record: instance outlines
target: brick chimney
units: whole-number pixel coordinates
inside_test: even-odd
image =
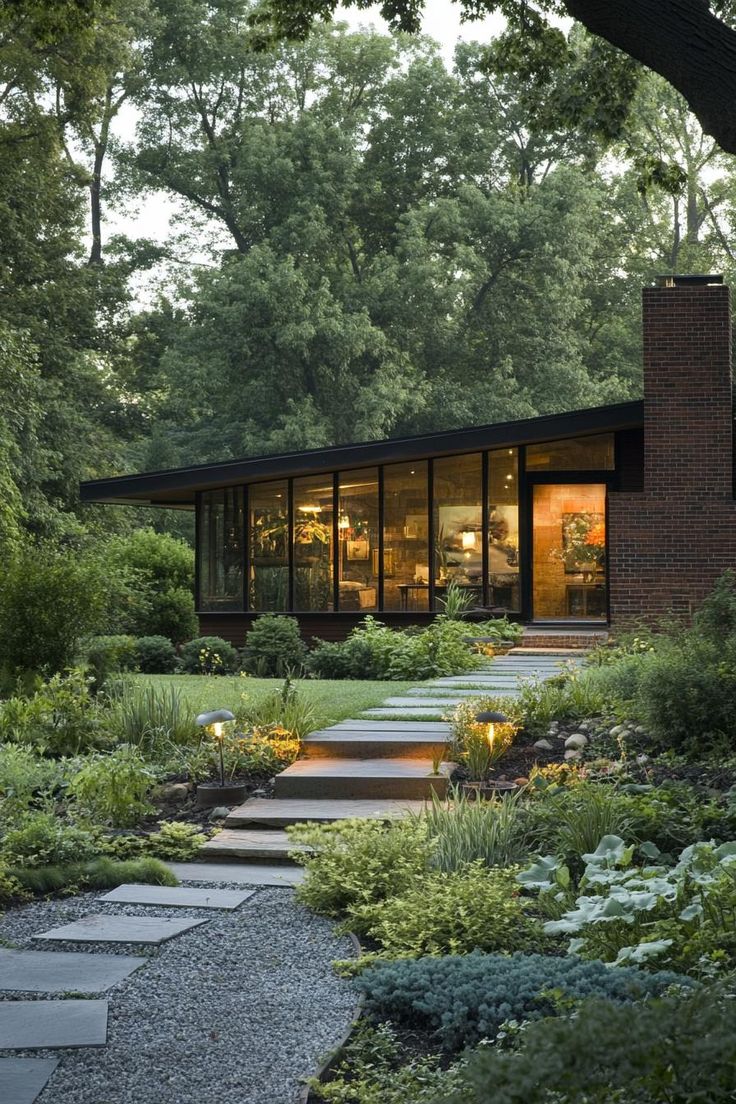
[[[736,505],[734,501],[733,418],[730,293],[720,276],[668,276],[643,291],[644,408],[644,491],[609,493],[609,597],[612,623],[622,625],[642,616],[652,621],[669,613],[690,615],[725,569],[736,566]]]
[[[731,496],[733,485],[733,418],[730,291],[720,276],[669,276],[660,278],[657,286],[643,290],[643,346],[645,438],[644,489],[650,493],[660,492],[667,497],[684,493]]]

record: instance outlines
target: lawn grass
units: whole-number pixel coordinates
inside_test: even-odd
[[[353,680],[321,680],[294,680],[300,694],[311,703],[315,711],[315,729],[327,727],[344,719],[358,717],[364,710],[379,706],[386,697],[401,694],[416,683],[408,682]],[[233,710],[238,707],[254,704],[268,693],[281,688],[283,681],[278,679],[266,679],[247,676],[159,675],[135,675],[135,680],[142,684],[177,688],[199,713],[223,707]]]

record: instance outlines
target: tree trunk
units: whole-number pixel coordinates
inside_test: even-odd
[[[736,33],[709,11],[707,0],[566,0],[562,0],[569,14],[588,29],[662,76],[684,97],[706,133],[710,134],[725,151],[736,154],[736,38]]]

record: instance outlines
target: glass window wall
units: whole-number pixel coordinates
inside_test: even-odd
[[[293,483],[293,517],[294,609],[298,611],[330,611],[334,609],[333,565],[333,481],[331,476],[296,478]]]
[[[198,541],[199,547],[199,608],[205,611],[236,610],[243,608],[244,546],[243,492],[240,487],[202,493],[201,500]]]
[[[519,507],[518,449],[497,449],[489,453],[489,491],[488,514],[489,552],[489,605],[503,608],[511,612],[518,612],[520,607]]]
[[[435,557],[435,608],[441,611],[449,583],[453,581],[471,596],[475,605],[482,602],[483,561],[482,516],[482,455],[478,453],[435,459],[433,469],[433,526]]]
[[[338,540],[338,597],[340,611],[374,611],[378,609],[379,567],[379,488],[377,467],[340,473],[339,480]]]
[[[614,435],[609,433],[532,445],[526,448],[526,467],[528,471],[553,471],[614,470]]]
[[[428,500],[428,465],[426,460],[385,466],[384,472],[384,609],[410,611],[429,609],[429,523]]]
[[[288,484],[284,481],[250,485],[248,492],[250,558],[249,607],[256,611],[282,611],[288,609],[289,586],[288,545]]]

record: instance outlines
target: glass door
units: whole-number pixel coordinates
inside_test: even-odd
[[[533,616],[535,620],[582,620],[605,621],[607,616],[606,570],[606,484],[539,484],[532,485],[532,590]]]

